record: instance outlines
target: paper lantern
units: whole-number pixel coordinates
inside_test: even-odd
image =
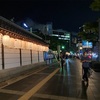
[[[50,50],[48,49],[50,48],[46,47],[46,51]]]
[[[6,35],[4,35],[2,39],[3,45],[5,46],[9,46],[9,44],[10,36]]]
[[[10,38],[9,43],[9,47],[14,48],[14,42],[15,42],[14,38]]]
[[[39,46],[41,45],[36,45],[37,47],[37,51],[39,51],[40,50]]]
[[[40,51],[40,45],[39,44],[35,46],[37,46],[37,51]]]
[[[20,41],[22,42],[21,48],[24,49],[26,49],[26,41],[22,41],[24,40]]]
[[[33,44],[34,43],[30,42],[30,48],[32,51]]]
[[[33,50],[37,51],[37,44],[33,43]]]
[[[14,43],[14,47],[17,48],[21,48],[21,40],[17,39],[15,39]]]
[[[38,51],[38,46],[39,45],[35,44],[35,50]]]
[[[41,44],[41,51],[43,51],[43,46]]]
[[[38,45],[38,51],[42,51],[42,46],[40,45]]]
[[[44,45],[44,51],[46,51],[46,47]]]
[[[26,40],[26,49],[28,49],[28,42]]]
[[[26,42],[26,49],[32,49],[32,43],[30,42]]]
[[[43,51],[45,51],[45,46],[43,46]]]
[[[2,33],[0,33],[0,45],[2,42]]]

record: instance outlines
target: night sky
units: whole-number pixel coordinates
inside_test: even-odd
[[[52,22],[53,24],[53,28],[56,29],[61,29],[72,32],[77,32],[79,31],[79,27],[83,25],[86,22],[92,21],[96,21],[100,16],[100,12],[96,12],[91,10],[89,7],[91,3],[94,0],[0,0],[0,16],[2,16],[8,19],[11,19],[13,16],[15,19],[15,21],[19,21],[24,19],[25,18],[30,18],[34,21],[42,24],[46,24],[48,22]]]

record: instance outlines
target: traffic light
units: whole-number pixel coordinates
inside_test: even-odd
[[[62,49],[65,49],[65,46],[61,46]]]

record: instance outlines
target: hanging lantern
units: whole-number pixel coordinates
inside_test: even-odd
[[[46,51],[50,50],[48,49],[50,48],[46,47]]]
[[[33,47],[33,43],[30,42],[30,49],[32,50]]]
[[[34,47],[32,49],[36,51],[37,49],[36,44],[34,42],[32,47]]]
[[[45,46],[43,46],[43,51],[45,51]]]
[[[4,35],[2,39],[3,44],[4,46],[8,46],[9,48],[9,43],[10,37],[8,35]]]
[[[16,48],[21,48],[21,40],[17,39],[15,39],[14,46]]]
[[[46,51],[46,47],[44,45],[44,51]]]
[[[38,47],[37,43],[35,47],[36,51],[38,51]]]
[[[40,51],[42,51],[42,45],[40,45]]]
[[[41,50],[41,45],[38,45],[38,48],[40,52]]]
[[[0,33],[0,45],[2,42],[2,33]]]
[[[32,49],[33,51],[34,49],[34,44],[33,42]]]
[[[43,51],[43,46],[41,44],[41,51]]]
[[[14,40],[15,42],[14,38],[10,38],[9,43],[9,47],[14,48]]]
[[[26,49],[26,41],[21,41],[22,43],[21,47],[22,49]]]
[[[26,40],[26,49],[28,49],[28,42]]]
[[[31,45],[31,43],[30,42],[26,42],[26,49],[30,49]]]
[[[40,45],[37,45],[37,51],[40,51]]]
[[[40,51],[40,45],[38,43],[37,47],[37,51]]]

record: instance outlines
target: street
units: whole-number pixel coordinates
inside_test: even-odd
[[[62,71],[62,68],[57,65],[59,64],[54,64],[51,66],[42,66],[38,68],[38,67],[35,69],[30,73],[26,75],[20,76],[14,80],[13,79],[9,80],[9,84],[0,88],[0,100],[100,100],[100,86],[99,81],[100,73],[93,72],[90,78],[89,79],[89,83],[90,84],[86,85],[82,82],[82,72],[81,63],[78,59],[74,58],[73,59],[69,59],[65,62],[67,62],[67,64]]]

